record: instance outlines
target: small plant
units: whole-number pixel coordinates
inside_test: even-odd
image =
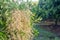
[[[33,38],[33,34],[35,34],[37,36],[37,35],[39,32],[36,30],[33,31],[32,27],[33,28],[33,19],[35,21],[35,18],[34,18],[35,16],[33,16],[34,14],[32,15],[32,13],[31,10],[29,10],[29,6],[28,5],[30,5],[30,4],[21,3],[20,5],[17,2],[15,2],[12,0],[9,1],[8,0],[2,0],[2,1],[0,1],[0,30],[1,32],[0,32],[0,36],[2,36],[2,37],[0,37],[1,40],[31,40]],[[6,38],[5,36],[7,36]],[[27,9],[25,10],[25,9]],[[3,33],[3,32],[5,32]],[[7,37],[9,37],[7,38]],[[27,7],[28,7],[28,8]],[[23,10],[24,9],[24,10]],[[39,20],[39,19],[38,19]],[[33,32],[33,33],[32,33]],[[3,37],[3,38],[2,37]]]

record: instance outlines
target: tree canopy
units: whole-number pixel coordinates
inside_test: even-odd
[[[39,15],[37,16],[40,16],[44,19],[42,20],[47,19],[55,19],[55,24],[57,24],[57,21],[60,20],[60,0],[39,0],[38,9],[37,15],[38,13]]]

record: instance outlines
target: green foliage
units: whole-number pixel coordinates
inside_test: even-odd
[[[8,40],[5,33],[6,33],[6,31],[5,31],[11,19],[10,20],[11,13],[9,12],[13,9],[18,8],[14,5],[16,4],[7,0],[1,0],[0,3],[0,32],[1,30],[0,35],[0,40]],[[4,32],[4,33],[2,32],[3,30]]]
[[[38,15],[40,14],[38,8],[39,10],[38,5],[38,3],[32,5],[31,3],[31,9],[30,9],[32,13],[32,17],[31,18],[33,22],[37,22],[37,23],[41,21],[42,19],[42,17]]]
[[[7,36],[4,32],[0,32],[0,40],[8,40],[7,37]]]
[[[33,31],[34,36],[38,36],[39,32],[38,30],[34,28]]]
[[[27,9],[27,4],[24,2],[23,2],[19,5],[19,9],[22,10]]]
[[[60,8],[60,1],[58,0],[44,0],[46,1],[42,0],[44,1],[40,0],[38,5],[39,9],[40,16],[44,19],[44,18],[47,19],[45,18],[50,18],[55,19],[59,17],[60,16],[59,12],[60,10],[59,6]],[[58,13],[57,14],[57,12],[58,12]]]

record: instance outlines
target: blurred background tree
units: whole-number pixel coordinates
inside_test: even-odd
[[[38,8],[38,12],[36,13],[37,15],[37,17],[42,17],[42,20],[50,19],[54,19],[55,23],[53,27],[56,28],[57,28],[57,24],[58,26],[57,22],[60,21],[60,0],[39,0]]]

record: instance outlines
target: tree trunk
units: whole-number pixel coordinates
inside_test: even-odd
[[[58,18],[55,19],[55,24],[53,25],[52,30],[56,30],[57,28],[57,24],[58,26],[57,21],[58,23]]]
[[[56,18],[55,22],[55,26],[59,24],[56,23],[58,22],[58,18]]]
[[[55,21],[55,25],[53,27],[54,30],[58,29],[57,28],[57,24],[58,26],[57,21],[58,23],[58,18],[56,18]]]

